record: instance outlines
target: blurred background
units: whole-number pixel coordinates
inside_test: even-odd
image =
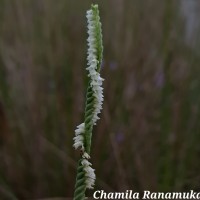
[[[93,166],[96,170],[97,178],[95,189],[101,189],[107,191],[125,191],[129,189],[139,193],[144,190],[159,191],[178,191],[199,190],[200,186],[200,89],[200,2],[196,0],[107,0],[96,1],[44,0],[0,0],[0,200],[17,200],[40,199],[58,197],[72,197],[74,188],[77,162],[80,156],[72,147],[75,127],[83,121],[85,94],[87,85],[86,68],[87,33],[85,12],[90,8],[90,3],[98,3],[103,27],[104,58],[102,68],[102,77],[105,78],[104,85],[105,100],[100,120],[94,130],[91,155]],[[92,195],[93,191],[87,194]]]

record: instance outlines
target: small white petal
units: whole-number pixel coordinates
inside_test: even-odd
[[[81,163],[82,163],[83,166],[88,167],[86,166],[91,166],[92,165],[87,159],[83,159]]]
[[[77,143],[73,143],[75,144],[73,145],[75,149],[76,149],[80,148],[78,147],[83,148],[83,143],[81,142],[75,142]]]
[[[85,172],[86,182],[85,180],[86,186],[86,187],[90,189],[93,188],[96,177],[95,173],[93,172],[95,171],[92,167],[91,169],[91,164],[87,159],[83,159],[82,162],[81,162],[84,168],[83,168]]]
[[[83,135],[85,131],[85,123],[81,123],[83,124],[78,125],[76,130],[75,131],[75,137],[73,139],[74,141],[74,145],[73,145],[75,149],[81,148],[83,151],[84,147],[83,142],[84,141],[84,137]]]

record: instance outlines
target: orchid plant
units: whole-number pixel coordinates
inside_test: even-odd
[[[82,153],[81,152],[81,157],[79,161],[76,180],[74,196],[74,200],[81,200],[85,199],[85,195],[86,189],[93,189],[95,182],[96,176],[94,172],[95,170],[91,166],[93,165],[89,162],[90,156],[90,152],[92,135],[93,127],[96,123],[99,118],[98,115],[101,112],[103,100],[103,91],[102,84],[104,79],[100,75],[100,71],[101,67],[103,50],[102,39],[102,32],[100,19],[99,14],[98,5],[92,5],[90,10],[88,10],[86,15],[88,24],[88,40],[87,38],[88,45],[87,68],[89,80],[88,85],[87,91],[85,111],[84,122],[78,126],[76,130],[75,129],[74,145],[73,145],[75,149],[80,149]]]

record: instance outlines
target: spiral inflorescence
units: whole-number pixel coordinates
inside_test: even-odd
[[[82,152],[82,158],[80,159],[77,171],[76,185],[75,186],[74,200],[81,200],[85,199],[85,194],[86,188],[92,189],[94,185],[96,177],[94,171],[91,166],[92,164],[88,161],[90,158],[90,153],[92,133],[93,127],[96,123],[99,118],[98,115],[101,112],[103,100],[103,91],[102,84],[104,79],[100,75],[100,68],[102,60],[102,51],[103,53],[102,39],[101,26],[99,14],[98,7],[97,5],[92,5],[90,10],[88,11],[86,15],[88,23],[88,54],[87,58],[88,64],[87,62],[88,67],[86,69],[88,72],[89,81],[88,85],[85,110],[84,123],[80,124],[75,131],[74,144],[75,149],[80,149]]]

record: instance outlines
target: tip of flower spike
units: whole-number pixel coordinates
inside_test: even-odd
[[[91,7],[93,9],[98,9],[98,5],[96,4],[92,4]]]

